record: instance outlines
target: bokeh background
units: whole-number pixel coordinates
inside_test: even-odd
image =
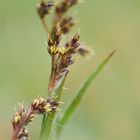
[[[94,53],[95,54],[88,59],[77,56],[75,65],[71,66],[69,75],[67,79],[65,87],[69,89],[64,91],[63,101],[65,101],[65,106],[70,101],[83,82],[104,58],[115,48],[118,51],[95,81],[81,105],[67,126],[64,126],[64,132],[61,137],[61,140],[69,140],[73,139],[82,140],[140,140],[140,0],[85,0],[85,2],[70,10],[69,14],[74,14],[77,18],[79,22],[77,26],[73,30],[74,34],[80,27],[81,35],[81,41],[85,41],[86,44],[90,46]],[[47,96],[47,87],[50,71],[50,59],[45,44],[47,37],[36,12],[35,8],[38,1],[36,0],[18,0],[10,1],[0,0],[0,139],[6,140],[10,139],[11,133],[11,127],[10,120],[19,102],[27,104],[33,99],[39,95],[44,97]],[[33,125],[30,126],[30,131],[31,139],[37,140],[38,138],[40,127],[41,117],[38,117]],[[50,21],[52,17],[48,17],[47,20]],[[51,137],[55,137],[55,133]],[[49,26],[52,24],[49,21]]]

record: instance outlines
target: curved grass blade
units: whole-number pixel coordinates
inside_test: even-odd
[[[106,65],[107,63],[114,54],[116,51],[117,50],[113,50],[105,60],[98,66],[96,70],[94,70],[90,77],[87,79],[81,88],[72,101],[64,113],[63,117],[62,118],[59,123],[62,126],[64,126],[66,123],[70,118],[76,109],[83,98],[83,97],[92,83],[99,74],[103,69]],[[62,127],[58,127],[57,131],[59,135],[62,130]]]

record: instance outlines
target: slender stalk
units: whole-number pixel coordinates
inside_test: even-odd
[[[40,136],[40,140],[49,140],[51,133],[51,132],[54,127],[54,123],[56,115],[57,112],[53,112],[55,113],[51,113],[46,116],[44,116],[43,121],[44,119],[42,126]],[[67,76],[67,72],[64,77],[63,77],[61,82],[57,89],[56,89],[54,97],[55,96],[58,98],[55,100],[60,101],[61,96],[63,89],[64,84]]]
[[[55,55],[52,55],[51,58],[51,73],[49,81],[48,90],[48,91],[51,95],[53,93],[54,83],[55,85],[56,75],[54,70],[55,60]]]
[[[56,113],[50,113],[50,115],[49,113],[47,117],[46,115],[44,122],[43,127],[41,130],[40,136],[40,140],[49,140],[51,131],[52,129],[53,122],[55,117]],[[50,127],[47,127],[48,126]]]
[[[44,18],[42,18],[41,21],[44,28],[47,34],[51,33],[49,31],[49,29],[46,22]]]

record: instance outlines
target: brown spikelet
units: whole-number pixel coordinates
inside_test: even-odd
[[[19,139],[24,138],[28,139],[28,132],[26,128],[26,127],[29,123],[33,121],[34,117],[38,114],[45,114],[50,112],[57,111],[58,109],[58,104],[59,106],[60,102],[55,101],[55,98],[50,98],[46,99],[42,98],[37,98],[39,99],[35,99],[30,105],[26,111],[25,112],[25,108],[22,104],[19,109],[15,114],[11,122],[13,127],[13,129],[12,140],[16,140]]]

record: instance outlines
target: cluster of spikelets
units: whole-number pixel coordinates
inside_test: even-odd
[[[82,46],[80,42],[79,41],[80,37],[80,33],[76,33],[73,37],[70,37],[69,33],[76,22],[74,17],[72,16],[67,16],[66,13],[69,9],[70,8],[75,5],[80,1],[78,0],[62,0],[60,3],[56,4],[52,1],[45,2],[45,0],[40,0],[40,2],[38,6],[37,7],[37,11],[45,29],[48,35],[48,53],[50,54],[52,63],[50,79],[48,87],[48,90],[51,96],[47,99],[40,98],[33,101],[27,109],[22,105],[19,109],[15,114],[12,120],[13,131],[12,136],[12,140],[15,140],[23,138],[26,140],[28,139],[28,132],[26,127],[29,123],[33,121],[34,117],[38,114],[45,114],[53,112],[55,112],[58,110],[58,106],[60,103],[59,101],[55,100],[54,95],[51,93],[54,93],[55,89],[59,84],[62,78],[63,77],[67,75],[69,66],[74,63],[73,55],[77,53],[79,53],[82,55],[89,53],[88,49]],[[52,28],[49,30],[48,26],[45,19],[46,15],[48,15],[53,7],[54,7],[54,17],[52,25]],[[67,39],[64,44],[63,42],[62,44],[62,40],[65,35]]]
[[[42,0],[38,6],[37,9],[38,13],[43,24],[48,34],[48,51],[51,56],[52,62],[52,66],[50,80],[49,88],[49,92],[53,92],[57,84],[59,83],[60,79],[68,73],[68,66],[72,64],[73,64],[74,60],[73,59],[73,55],[77,52],[78,52],[82,55],[84,55],[89,52],[79,41],[80,35],[80,33],[76,33],[74,37],[70,37],[70,35],[69,34],[73,26],[75,25],[76,21],[74,17],[66,15],[66,12],[73,6],[79,3],[79,0],[63,0],[58,4],[54,4],[54,2],[52,1],[46,2],[43,0]],[[44,19],[45,19],[46,15],[50,14],[49,13],[53,6],[54,8],[54,19],[52,24],[52,28],[49,30],[47,26],[47,24]],[[67,36],[67,41],[63,45],[62,42],[64,36]]]
[[[15,114],[12,120],[13,132],[13,134],[12,139],[14,140],[24,138],[28,138],[28,132],[26,128],[27,125],[31,122],[32,122],[36,115],[41,115],[57,111],[59,110],[58,107],[58,106],[60,103],[61,102],[55,101],[55,98],[47,98],[49,99],[37,98],[39,99],[35,99],[30,105],[27,110],[25,108],[22,104],[19,109]]]

